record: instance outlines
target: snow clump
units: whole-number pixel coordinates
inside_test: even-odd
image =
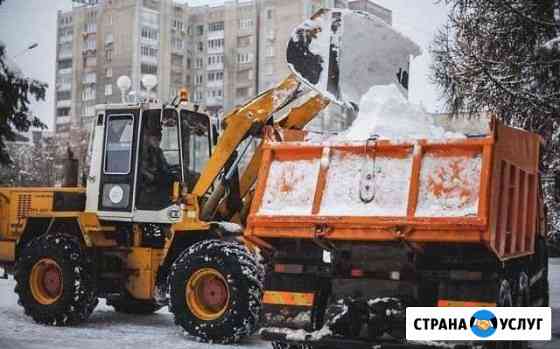
[[[401,140],[406,139],[433,139],[456,138],[464,138],[464,134],[447,132],[435,123],[435,119],[420,106],[409,102],[396,84],[372,86],[361,98],[359,109],[359,114],[349,129],[337,136],[337,140],[345,141],[364,140],[376,135],[381,139]]]

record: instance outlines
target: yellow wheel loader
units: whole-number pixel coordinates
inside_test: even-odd
[[[249,157],[248,147],[260,137],[263,125],[268,124],[281,128],[301,128],[328,104],[326,100],[303,89],[294,77],[289,78],[225,116],[222,134],[216,122],[199,106],[189,102],[186,90],[172,103],[162,104],[152,99],[116,104],[97,106],[89,148],[90,168],[85,188],[0,188],[0,265],[15,275],[17,295],[25,313],[39,323],[59,326],[75,324],[87,320],[101,297],[117,311],[136,314],[149,314],[168,304],[177,321],[189,334],[202,340],[223,343],[234,342],[256,330],[260,307],[264,269],[242,239],[240,226],[229,222],[242,222],[247,210],[260,161],[260,146],[243,170],[238,170],[243,156]]]

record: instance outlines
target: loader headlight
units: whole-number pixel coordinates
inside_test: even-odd
[[[112,187],[109,192],[109,198],[112,203],[117,204],[121,202],[123,198],[124,194],[124,192],[121,186],[116,185]]]

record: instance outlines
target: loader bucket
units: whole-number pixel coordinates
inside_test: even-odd
[[[321,9],[293,31],[287,50],[287,60],[292,71],[302,81],[337,104],[357,110],[362,95],[372,86],[399,83],[407,90],[408,83],[409,58],[420,53],[420,47],[377,17],[364,12],[344,9]]]

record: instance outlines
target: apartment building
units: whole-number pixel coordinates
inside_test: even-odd
[[[75,7],[71,11],[58,13],[55,112],[55,130],[58,137],[67,137],[72,124],[87,127],[93,121],[95,104],[120,102],[121,94],[116,85],[117,78],[122,75],[131,76],[133,92],[146,93],[141,81],[143,74],[155,74],[159,82],[153,92],[163,102],[174,97],[181,88],[188,87],[192,101],[205,106],[212,113],[219,115],[244,102],[278,82],[289,73],[285,59],[285,48],[292,29],[321,7],[355,8],[371,12],[391,24],[391,12],[367,0],[348,1],[342,0],[262,0],[228,1],[219,6],[191,6],[171,0],[97,0],[88,5]]]

